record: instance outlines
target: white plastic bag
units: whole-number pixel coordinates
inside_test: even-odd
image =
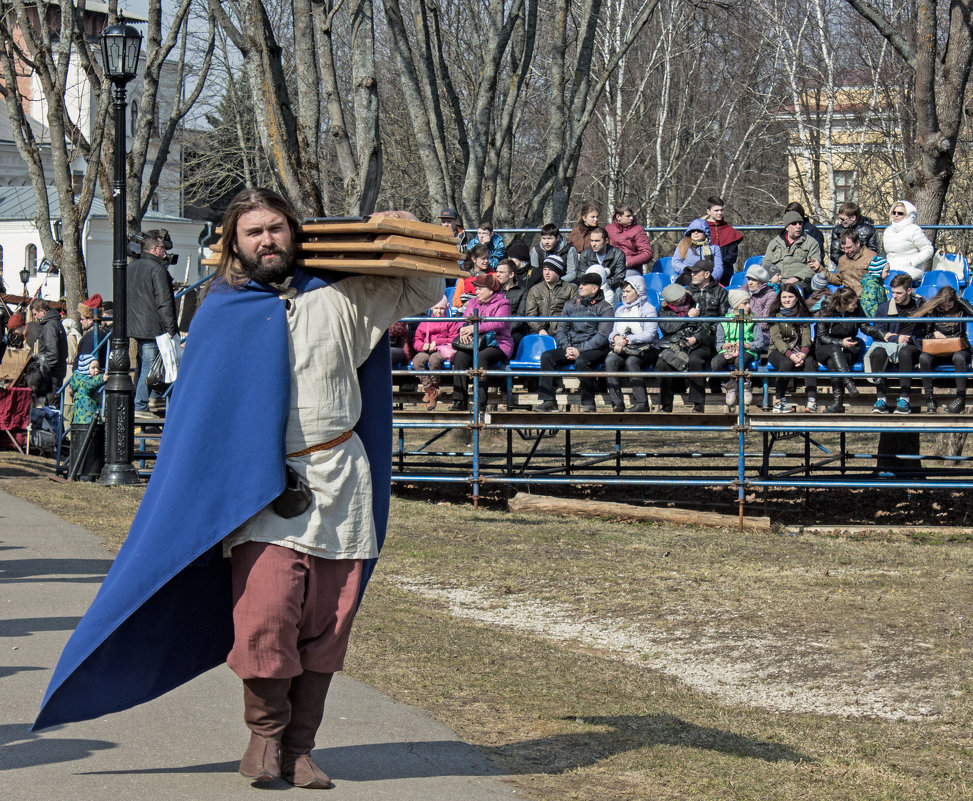
[[[180,349],[177,347],[175,339],[169,335],[164,333],[156,337],[157,346],[165,368],[165,383],[170,384],[176,380],[178,370],[178,366],[181,356]]]

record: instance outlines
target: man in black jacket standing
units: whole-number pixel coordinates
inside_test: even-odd
[[[165,229],[153,229],[142,233],[142,253],[140,258],[130,263],[127,269],[127,334],[137,342],[135,412],[148,413],[150,393],[146,383],[148,373],[159,352],[155,338],[163,333],[176,338],[178,330],[171,277],[168,272],[167,244],[171,248],[171,241]],[[158,393],[151,393],[152,398],[159,398]]]
[[[47,300],[35,299],[30,305],[39,326],[35,350],[35,358],[44,379],[44,390],[38,394],[39,405],[46,405],[55,402],[58,391],[65,378],[68,349],[67,337],[58,311],[52,308]]]

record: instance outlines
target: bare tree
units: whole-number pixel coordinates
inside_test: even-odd
[[[381,181],[382,155],[379,133],[378,86],[375,74],[373,5],[371,0],[328,1],[292,0],[287,21],[273,21],[265,3],[258,0],[209,0],[211,12],[243,58],[260,143],[272,167],[277,187],[304,215],[321,216],[329,206],[339,206],[347,214],[364,214],[373,210]],[[330,163],[335,162],[340,173],[341,198],[329,197]],[[351,84],[348,90],[342,85],[343,58],[350,63]],[[287,38],[289,49],[287,56],[281,43]]]
[[[61,269],[69,308],[75,308],[80,299],[88,295],[81,234],[95,194],[102,139],[111,99],[108,91],[101,92],[88,120],[71,119],[65,98],[74,95],[79,75],[71,61],[79,52],[88,52],[83,21],[85,3],[43,4],[18,0],[14,2],[0,2],[0,92],[4,97],[16,146],[25,163],[35,198],[35,223],[45,254]],[[52,175],[47,175],[40,156],[40,147],[28,114],[32,85],[36,81],[44,101],[45,118],[52,159]],[[54,240],[48,191],[49,185],[53,186],[58,200],[62,231],[61,242]],[[84,170],[79,186],[73,173],[82,164]]]

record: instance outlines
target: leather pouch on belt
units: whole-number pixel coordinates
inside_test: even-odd
[[[303,514],[311,504],[312,498],[312,493],[308,485],[303,482],[299,474],[291,468],[286,467],[286,482],[284,491],[273,501],[272,505],[275,513],[284,518],[292,518]]]

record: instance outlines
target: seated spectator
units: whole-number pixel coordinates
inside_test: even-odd
[[[510,333],[510,323],[505,321],[485,320],[478,325],[479,338],[474,342],[474,334],[477,330],[471,322],[461,325],[452,343],[455,352],[452,361],[453,368],[458,371],[454,379],[452,411],[464,411],[469,408],[468,395],[468,379],[466,372],[473,364],[473,353],[478,350],[478,366],[482,369],[488,369],[511,358],[513,343]],[[465,314],[467,320],[476,315],[485,318],[510,316],[510,306],[495,275],[486,273],[476,277],[473,282],[476,294],[467,306]],[[477,404],[480,410],[485,410],[487,395],[487,382],[485,378],[480,380]]]
[[[681,284],[670,284],[662,290],[663,305],[659,315],[661,319],[659,323],[660,349],[656,370],[685,372],[689,369],[691,352],[699,340],[701,323],[697,320],[700,314],[691,295]],[[672,376],[660,376],[660,409],[664,412],[672,412],[675,380]],[[694,411],[703,411],[703,401],[699,401],[694,407]],[[695,388],[695,398],[699,398],[700,390]]]
[[[808,322],[799,322],[788,318],[808,318],[810,314],[798,287],[792,283],[781,286],[781,291],[770,312],[775,321],[770,327],[770,344],[768,352],[768,360],[778,373],[775,379],[775,399],[772,411],[776,413],[791,413],[796,409],[786,401],[786,391],[791,381],[791,373],[801,371],[805,375],[806,401],[805,411],[811,413],[817,411],[816,396],[818,364],[812,353],[812,324]]]
[[[458,247],[460,253],[465,252],[467,243],[472,239],[473,234],[465,231],[458,214],[455,209],[449,208],[444,208],[439,215],[440,224],[445,227],[449,228],[454,236],[460,239]]]
[[[69,460],[71,470],[78,464],[75,474],[79,481],[94,481],[99,477],[104,463],[103,435],[95,438],[95,431],[89,438],[88,433],[89,426],[97,424],[100,416],[101,402],[99,391],[106,381],[105,375],[101,372],[98,360],[90,355],[80,356],[77,369],[72,373],[67,392],[72,396],[70,450]],[[87,438],[87,448],[82,455],[82,448]]]
[[[719,324],[716,328],[716,354],[711,361],[711,367],[715,373],[738,369],[740,364],[739,358],[742,348],[743,356],[743,369],[749,369],[757,359],[757,355],[763,346],[763,336],[760,326],[753,322],[750,305],[751,299],[747,290],[735,289],[727,292],[730,308],[726,315],[727,321]],[[736,404],[738,384],[737,380],[731,377],[722,382],[726,406],[731,408]],[[749,405],[753,400],[751,381],[748,377],[744,384],[744,406]],[[736,320],[741,313],[746,321],[742,326],[742,340],[741,337],[741,324]]]
[[[892,321],[877,319],[872,325],[864,326],[864,332],[875,339],[865,356],[865,367],[871,372],[881,373],[887,371],[889,364],[898,365],[899,371],[905,373],[914,372],[919,361],[923,324],[911,318],[920,306],[913,293],[911,277],[901,273],[891,280],[891,299],[882,303],[877,310],[877,318],[892,317],[903,319]],[[911,377],[903,376],[900,380],[899,397],[895,407],[895,414],[910,414]],[[888,378],[875,378],[877,400],[873,408],[873,413],[886,414],[893,413],[887,402]]]
[[[762,266],[767,269],[773,282],[784,283],[797,283],[800,287],[802,296],[809,294],[811,278],[814,272],[821,271],[823,267],[818,257],[818,247],[816,242],[803,233],[803,217],[796,211],[785,212],[782,222],[782,229],[777,235],[773,236],[768,244]]]
[[[804,234],[814,240],[819,246],[819,253],[816,258],[823,264],[825,260],[825,242],[824,235],[820,229],[812,223],[806,214],[802,204],[795,202],[791,202],[784,209],[785,214],[791,211],[795,211],[799,213],[803,221],[803,230]]]
[[[634,402],[628,410],[634,412],[645,412],[649,410],[645,378],[642,373],[654,365],[658,356],[658,322],[636,319],[643,317],[655,317],[658,311],[647,299],[645,280],[638,274],[625,279],[621,289],[622,302],[615,311],[615,321],[609,336],[610,352],[606,356],[605,367],[608,373],[626,371],[632,373],[631,383]],[[625,411],[620,378],[616,376],[608,376],[606,380],[613,411],[619,412]]]
[[[626,258],[626,275],[641,274],[646,271],[649,264],[652,260],[653,254],[651,245],[643,227],[637,223],[634,209],[628,205],[620,205],[615,207],[613,221],[605,227],[609,239],[609,243],[623,252]]]
[[[708,224],[701,219],[695,219],[687,228],[672,257],[670,269],[670,276],[674,282],[687,286],[691,283],[691,266],[702,259],[712,262],[713,266],[713,278],[718,281],[723,274],[723,267],[721,251],[718,245],[710,245],[710,233]]]
[[[591,247],[590,235],[594,230],[599,228],[600,212],[599,208],[592,204],[584,204],[580,209],[577,223],[568,236],[568,241],[576,250],[579,254],[583,251]],[[579,268],[579,273],[584,273],[583,269]]]
[[[890,223],[883,233],[883,248],[891,270],[906,272],[916,282],[920,281],[934,252],[933,246],[917,223],[917,208],[911,203],[903,199],[893,204],[890,210]]]
[[[828,281],[828,272],[823,270],[814,274],[811,281],[811,293],[808,297],[806,303],[810,311],[813,316],[820,316],[832,294]]]
[[[521,241],[515,241],[508,246],[506,250],[506,258],[511,261],[514,267],[514,272],[520,284],[524,286],[525,290],[530,288],[529,282],[531,269],[530,260],[530,250],[527,244]]]
[[[530,252],[530,261],[532,270],[528,285],[528,289],[541,281],[542,264],[549,255],[556,255],[560,257],[564,265],[563,279],[569,283],[574,283],[577,275],[578,252],[570,243],[561,236],[557,226],[549,223],[542,227],[538,242]]]
[[[726,286],[735,271],[735,265],[737,260],[739,244],[744,236],[724,220],[725,204],[722,198],[714,195],[707,198],[707,204],[703,219],[709,227],[710,240],[713,245],[720,248],[723,269],[722,274],[718,279]]]
[[[487,246],[480,244],[469,250],[463,264],[463,269],[469,273],[468,277],[462,280],[462,286],[458,283],[454,291],[452,303],[455,308],[462,309],[475,295],[474,279],[479,275],[493,272],[489,259],[489,250]]]
[[[602,287],[607,301],[613,304],[617,302],[619,292],[626,274],[625,257],[621,250],[609,244],[607,233],[601,227],[596,227],[590,231],[590,247],[579,253],[578,270],[580,274],[593,270],[603,272],[603,283]]]
[[[505,258],[505,247],[502,237],[494,232],[493,224],[489,222],[481,222],[477,229],[476,236],[471,239],[466,243],[465,248],[468,251],[477,245],[481,244],[487,246],[489,251],[489,263],[492,271],[495,271],[500,259]]]
[[[446,361],[451,361],[455,353],[452,342],[459,332],[461,321],[448,317],[449,311],[448,300],[445,296],[430,309],[430,319],[420,322],[415,333],[413,347],[415,354],[411,362],[412,368],[417,371],[426,370],[442,370]],[[440,375],[420,375],[420,382],[424,390],[423,402],[430,411],[435,409],[440,395]]]
[[[692,280],[689,290],[701,318],[723,317],[729,310],[728,291],[713,278],[713,263],[707,260],[700,260],[691,266]],[[716,351],[716,322],[702,322],[696,337],[697,341],[690,352],[689,372],[695,372],[707,370]],[[704,411],[705,395],[705,378],[693,378],[689,380],[690,401],[694,404],[694,412]]]
[[[919,359],[919,371],[930,373],[939,364],[952,364],[956,372],[955,380],[956,396],[943,410],[949,414],[959,414],[965,410],[966,376],[961,374],[968,370],[970,363],[970,343],[967,337],[966,323],[962,320],[951,322],[941,319],[950,317],[963,318],[973,317],[973,308],[957,294],[956,290],[948,285],[939,290],[935,296],[921,305],[914,315],[925,319],[923,351]],[[928,413],[937,413],[937,406],[933,392],[932,375],[922,380]],[[939,345],[936,349],[944,352],[932,353],[933,345],[929,340],[936,340]]]
[[[415,352],[413,347],[412,338],[408,325],[403,321],[399,321],[389,326],[389,331],[392,367],[402,367],[409,364]]]
[[[541,371],[552,371],[573,364],[579,372],[590,371],[603,363],[608,352],[608,336],[613,326],[612,319],[596,319],[613,317],[612,305],[604,300],[600,275],[589,272],[580,279],[577,296],[564,305],[563,316],[577,319],[561,324],[556,332],[557,348],[546,351],[541,355]],[[534,407],[535,411],[548,412],[557,410],[554,387],[555,377],[547,375],[539,378],[538,393],[541,403]],[[596,412],[595,400],[596,379],[592,377],[580,377],[581,412]]]
[[[766,318],[771,316],[770,310],[778,296],[776,288],[769,283],[769,273],[761,265],[753,264],[746,270],[746,287],[750,295],[750,305],[752,314],[756,318]],[[766,349],[769,343],[769,322],[760,322],[762,337],[763,348]]]
[[[832,230],[830,246],[830,260],[837,265],[842,253],[840,234],[847,231],[855,231],[862,246],[876,253],[880,250],[877,232],[872,219],[862,216],[860,207],[855,202],[846,202],[838,208],[838,222]]]
[[[854,291],[856,297],[860,299],[862,290],[861,281],[867,270],[872,259],[878,254],[874,251],[863,246],[857,230],[846,230],[840,234],[840,246],[842,254],[839,258],[835,272],[829,274],[828,280],[831,285],[844,286]]]
[[[548,255],[544,260],[542,268],[542,281],[528,289],[525,305],[526,316],[539,318],[529,323],[530,333],[554,336],[559,326],[558,322],[548,319],[561,316],[565,303],[576,297],[579,289],[574,285],[563,280],[565,269],[563,259],[557,255]]]
[[[876,254],[871,260],[865,273],[861,279],[861,304],[865,313],[871,317],[875,315],[879,306],[888,300],[888,292],[884,283],[890,273],[887,261],[881,254]]]
[[[495,274],[506,297],[510,306],[510,316],[526,316],[526,300],[527,292],[526,288],[519,280],[515,272],[515,265],[513,260],[506,258],[499,261]],[[515,322],[510,324],[511,334],[513,341],[513,351],[515,354],[520,341],[529,329],[526,322]]]
[[[854,291],[845,286],[836,291],[826,307],[820,320],[816,325],[815,354],[818,362],[826,365],[829,371],[850,374],[844,377],[831,377],[831,383],[833,395],[832,404],[825,409],[826,413],[832,414],[843,413],[845,409],[843,402],[845,394],[852,398],[859,393],[850,375],[852,366],[856,362],[863,342],[857,338],[860,324],[846,318],[865,317]]]

